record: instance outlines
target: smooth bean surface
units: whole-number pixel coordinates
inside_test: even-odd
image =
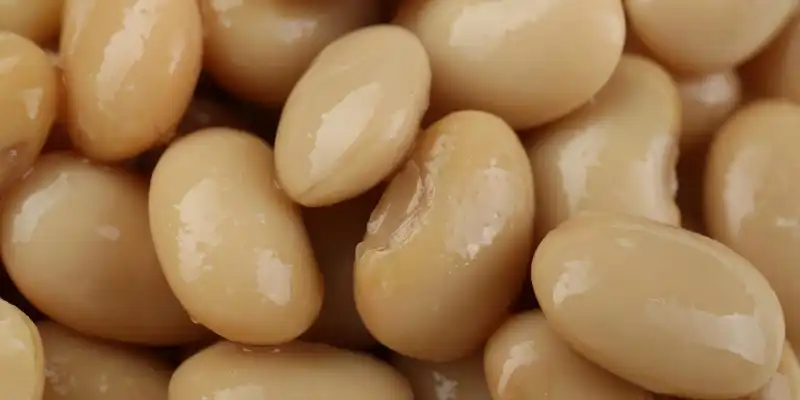
[[[432,108],[441,113],[458,110],[478,109],[496,114],[516,129],[530,128],[563,116],[585,103],[607,82],[620,58],[625,39],[625,22],[621,0],[597,0],[589,2],[578,0],[549,1],[509,0],[407,0],[401,7],[396,22],[413,30],[423,43],[430,56],[433,73]]]
[[[168,387],[172,369],[150,351],[85,337],[53,322],[41,322],[37,324],[44,345],[46,379],[44,400],[167,400]]]
[[[64,31],[61,37],[61,53],[64,65],[64,78],[67,89],[68,129],[73,142],[80,151],[91,158],[103,161],[116,161],[135,156],[171,138],[182,115],[188,106],[202,66],[202,25],[197,0],[69,0],[66,5]]]
[[[204,38],[204,66],[220,85],[241,98],[269,106],[279,106],[283,104],[294,86],[319,52],[332,41],[352,30],[376,21],[379,2],[371,0],[317,1],[299,3],[276,0],[247,0],[235,1],[199,0],[203,18]]]
[[[647,398],[645,391],[615,376],[586,360],[572,350],[550,326],[542,312],[537,310],[524,312],[511,317],[496,331],[486,345],[484,363],[488,385],[495,400],[545,399],[574,400],[591,399],[604,400],[643,400]]]
[[[711,147],[706,174],[705,199],[705,212],[709,234],[749,260],[764,274],[778,295],[785,312],[789,342],[800,342],[800,270],[800,203],[800,189],[795,180],[800,168],[800,162],[791,150],[800,143],[800,106],[783,100],[773,100],[754,103],[738,112],[718,133]]]
[[[12,304],[0,299],[0,393],[6,398],[24,400],[41,400],[44,388],[44,358],[41,339],[35,325],[26,315]]]
[[[276,347],[248,347],[228,342],[221,342],[196,354],[179,367],[172,378],[169,389],[169,400],[229,399],[327,400],[332,399],[365,400],[381,399],[392,400],[413,400],[414,396],[407,382],[401,375],[384,363],[369,356],[319,344],[296,342]]]
[[[272,150],[258,138],[244,132],[228,128],[209,128],[188,135],[173,143],[161,157],[152,175],[149,196],[149,217],[153,241],[166,278],[178,299],[194,319],[225,338],[251,344],[277,344],[292,340],[308,329],[317,317],[322,303],[323,286],[299,212],[276,183]]]
[[[528,149],[537,189],[536,201],[540,211],[535,219],[539,238],[582,210],[624,212],[675,225],[680,224],[680,213],[674,201],[677,184],[675,173],[681,120],[679,94],[674,82],[664,69],[643,57],[625,55],[611,79],[590,104],[543,130],[530,133],[532,142]]]
[[[308,206],[330,205],[359,195],[377,184],[397,168],[414,142],[424,113],[427,109],[431,77],[427,54],[418,39],[411,32],[395,26],[379,25],[358,30],[337,40],[323,50],[293,89],[283,109],[275,143],[275,162],[279,181],[290,197],[299,203]]]
[[[2,255],[7,271],[22,293],[36,306],[52,318],[86,334],[113,340],[156,345],[178,344],[196,340],[204,334],[204,330],[192,322],[172,293],[162,273],[152,242],[148,221],[148,197],[146,180],[122,170],[90,162],[84,158],[67,153],[50,153],[39,158],[30,172],[5,197],[2,208]]]
[[[57,89],[56,72],[46,53],[29,40],[15,34],[0,30],[0,122],[0,187],[0,191],[7,189],[11,182],[18,178],[29,168],[41,151],[56,116],[57,102]]]
[[[724,70],[740,65],[768,43],[788,21],[798,6],[797,0],[766,0],[757,2],[743,0],[624,0],[628,22],[641,40],[658,59],[674,69],[685,72],[706,73]]]
[[[703,236],[639,217],[598,213],[585,213],[573,218],[552,231],[539,246],[532,263],[532,282],[539,304],[555,330],[579,353],[618,376],[654,392],[696,398],[729,399],[750,394],[765,385],[778,367],[785,336],[784,316],[777,296],[763,276],[745,259],[721,244]]]
[[[683,148],[700,146],[708,144],[716,131],[742,103],[742,95],[741,80],[734,70],[704,74],[679,74],[675,77],[681,100],[681,143]]]

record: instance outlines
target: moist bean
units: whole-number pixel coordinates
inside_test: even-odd
[[[363,242],[357,248],[355,274],[355,297],[358,310],[368,329],[383,344],[400,354],[430,361],[451,361],[474,354],[504,318],[507,307],[511,305],[519,292],[532,246],[532,227],[534,214],[533,182],[524,149],[513,131],[501,119],[485,112],[465,111],[450,114],[426,130],[408,162],[392,180],[371,216]]]
[[[422,361],[398,355],[392,357],[391,362],[409,381],[413,390],[415,400],[438,400],[442,399],[455,400],[492,400],[488,390],[483,370],[483,358],[481,352],[463,359],[445,363],[438,363]]]
[[[564,400],[596,399],[601,400],[643,400],[647,398],[645,391],[615,376],[586,360],[572,350],[551,327],[540,310],[524,312],[511,317],[496,331],[486,345],[484,363],[488,384],[494,400],[510,400],[550,398]]]
[[[23,180],[6,193],[0,214],[2,222],[2,256],[8,273],[19,289],[35,306],[53,319],[85,334],[107,339],[154,345],[170,345],[190,342],[202,337],[206,331],[192,322],[172,293],[163,275],[153,246],[148,221],[148,192],[146,180],[122,170],[90,162],[84,158],[67,153],[50,153],[40,157]]]
[[[384,399],[389,400],[413,400],[414,396],[406,380],[389,366],[369,356],[319,344],[296,342],[275,347],[248,347],[229,342],[220,342],[196,354],[179,367],[171,380],[169,390],[169,400],[192,400],[210,398],[250,399],[315,400],[339,399],[358,400]]]
[[[379,25],[355,31],[337,40],[325,48],[294,88],[284,107],[278,128],[275,145],[276,169],[280,183],[293,200],[306,206],[330,205],[359,195],[382,181],[400,165],[418,133],[421,119],[428,106],[431,73],[425,49],[413,34],[397,26]]]
[[[150,351],[85,337],[53,322],[48,321],[37,323],[44,347],[46,379],[44,400],[167,400],[169,380],[172,370],[169,366]]]
[[[800,141],[800,106],[784,100],[765,100],[751,104],[736,113],[717,134],[709,152],[705,188],[705,213],[709,234],[752,262],[768,280],[778,295],[785,313],[789,341],[800,343],[800,255],[798,234],[800,230],[800,189],[796,182],[800,164],[792,150]]]
[[[742,103],[742,94],[740,78],[734,70],[704,74],[684,74],[675,76],[681,99],[681,111],[682,119],[680,140],[683,148],[707,145],[718,129]]]
[[[623,0],[628,21],[637,35],[647,47],[661,62],[678,71],[700,73],[707,73],[729,69],[737,66],[754,55],[772,39],[788,21],[798,6],[797,0],[768,0],[757,2],[742,0]]]
[[[41,151],[56,116],[57,98],[56,73],[46,53],[29,40],[12,33],[0,31],[0,122],[0,187],[0,191],[5,189],[29,168]]]
[[[26,315],[12,304],[0,299],[0,391],[6,399],[37,400],[42,398],[44,383],[44,366],[42,342],[36,327]]]
[[[546,233],[582,210],[624,212],[675,225],[680,224],[680,214],[674,200],[677,187],[675,167],[677,161],[680,123],[680,98],[676,87],[669,74],[656,64],[642,57],[625,55],[622,59],[612,78],[590,104],[545,129],[529,133],[537,138],[527,147],[537,187],[537,204],[540,210],[536,220],[538,237],[543,237]]]
[[[719,243],[694,233],[639,217],[598,213],[585,213],[572,218],[549,233],[535,253],[532,264],[532,283],[541,308],[555,331],[583,356],[618,376],[653,392],[690,398],[729,399],[750,394],[765,385],[778,367],[785,335],[784,317],[777,296],[764,277],[745,259]]]
[[[65,84],[67,88],[68,130],[74,145],[84,154],[99,161],[118,161],[135,156],[170,139],[181,117],[188,105],[200,74],[202,50],[202,23],[196,0],[69,0],[66,5],[64,30],[61,40]]]
[[[203,18],[205,59],[204,66],[220,85],[241,98],[268,106],[282,106],[292,89],[318,53],[329,43],[352,30],[376,21],[380,1],[366,0],[287,2],[276,0],[249,0],[233,1],[199,0]]]
[[[413,30],[423,43],[430,57],[434,79],[432,89],[432,109],[442,114],[450,111],[475,109],[490,112],[502,118],[515,129],[530,128],[562,117],[588,101],[607,82],[620,58],[625,39],[625,23],[621,0],[596,0],[589,2],[578,0],[546,1],[512,0],[408,0],[403,3],[395,22]]]
[[[298,209],[278,186],[275,180],[272,150],[256,136],[229,128],[209,128],[182,137],[171,145],[159,160],[152,175],[149,196],[149,214],[152,237],[164,273],[175,295],[195,320],[226,339],[251,344],[277,344],[292,340],[308,329],[318,316],[323,294],[321,276],[317,268]]]

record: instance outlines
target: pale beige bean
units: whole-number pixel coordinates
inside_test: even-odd
[[[625,22],[621,0],[561,0],[557,1],[505,0],[409,0],[404,2],[396,22],[408,27],[418,35],[430,55],[433,73],[432,108],[442,113],[458,110],[476,109],[493,113],[505,120],[515,129],[529,128],[561,117],[574,110],[590,99],[609,79],[620,57],[625,39]]]
[[[742,102],[742,95],[741,80],[734,69],[721,72],[715,72],[707,74],[677,74],[675,77],[681,100],[681,113],[682,117],[681,132],[681,145],[685,149],[707,146],[716,132]]]
[[[612,78],[591,103],[542,131],[529,133],[538,137],[528,149],[537,187],[537,236],[541,237],[580,211],[588,210],[624,212],[675,225],[680,224],[680,214],[674,199],[677,186],[675,173],[681,119],[679,93],[669,74],[656,64],[642,57],[625,55]]]
[[[521,313],[512,317],[494,333],[486,345],[484,363],[486,378],[494,400],[552,399],[557,400],[646,400],[650,398],[644,390],[617,377],[588,361],[573,351],[550,326],[540,310]]]
[[[400,165],[418,133],[421,119],[428,106],[431,73],[427,55],[419,40],[409,31],[395,26],[381,25],[362,29],[344,36],[326,47],[296,85],[283,108],[275,144],[276,168],[281,185],[295,201],[307,206],[330,205],[359,195],[382,181]]]
[[[46,379],[44,400],[167,400],[169,381],[172,371],[169,365],[148,350],[129,347],[110,342],[106,342],[84,336],[50,321],[37,323],[44,347]]]
[[[382,188],[377,188],[357,198],[328,207],[308,208],[303,211],[304,220],[317,262],[324,277],[325,293],[322,308],[319,316],[313,325],[302,338],[309,341],[326,343],[333,346],[357,350],[370,348],[377,343],[365,326],[356,308],[354,298],[354,271],[355,249],[364,236],[371,212],[378,202],[382,193]]]
[[[56,117],[57,103],[57,83],[56,72],[47,54],[31,41],[15,34],[7,32],[0,32],[0,192],[6,188],[29,168],[43,148],[49,131]]]
[[[290,92],[314,58],[326,45],[347,32],[377,21],[379,0],[298,1],[266,0],[245,0],[233,1],[199,0],[203,17],[205,58],[204,66],[219,84],[241,98],[271,107],[282,106]]]
[[[175,373],[170,383],[169,400],[233,399],[327,400],[331,399],[364,400],[413,400],[414,396],[406,380],[389,366],[369,356],[319,344],[296,342],[276,347],[248,347],[229,342],[222,342],[203,350],[183,363]]]
[[[189,103],[200,72],[202,60],[202,24],[197,2],[193,0],[67,0],[64,25],[61,43],[68,108],[68,128],[72,141],[79,150],[91,158],[103,161],[117,161],[135,156],[169,139]]]
[[[747,90],[754,95],[764,97],[779,97],[789,99],[800,104],[800,13],[798,13],[792,21],[787,25],[779,36],[775,39],[758,55],[752,60],[743,66],[742,71]]]
[[[363,242],[358,246],[355,275],[356,305],[367,327],[380,342],[400,354],[430,361],[451,361],[474,354],[504,318],[506,311],[518,294],[525,276],[532,245],[532,229],[534,213],[533,182],[527,158],[517,136],[501,119],[485,112],[466,111],[453,113],[436,123],[425,132],[408,162],[393,179],[373,213]]]
[[[61,26],[61,19],[64,0],[2,0],[0,4],[0,31],[9,31],[27,38],[39,44],[43,44],[58,37]]]
[[[482,352],[475,355],[454,361],[443,363],[428,362],[402,356],[396,354],[392,356],[391,362],[409,381],[413,390],[415,400],[493,400],[489,392],[484,374]]]
[[[784,316],[776,295],[765,278],[747,260],[718,242],[691,232],[634,216],[593,213],[584,213],[571,219],[549,233],[537,250],[532,263],[532,283],[541,307],[553,328],[580,354],[618,376],[653,392],[692,398],[729,399],[750,394],[764,386],[778,368],[785,336]]]
[[[309,328],[319,313],[323,295],[322,280],[314,259],[298,209],[276,184],[272,150],[256,136],[229,128],[209,128],[185,136],[173,143],[161,157],[152,175],[149,196],[150,227],[158,256],[167,279],[176,296],[194,319],[227,339],[250,344],[277,344],[292,340]]]
[[[699,73],[709,73],[733,68],[750,58],[777,34],[797,8],[798,0],[763,0],[756,2],[749,0],[624,0],[628,22],[648,48],[660,61],[679,71]]]
[[[41,400],[44,387],[44,358],[41,339],[37,328],[25,314],[10,303],[0,299],[0,393],[5,399],[24,400]]]
[[[787,337],[790,342],[800,343],[800,254],[800,207],[800,189],[796,181],[800,163],[795,150],[800,144],[800,106],[784,100],[759,101],[737,112],[718,133],[711,147],[707,166],[705,188],[705,216],[710,236],[722,242],[752,262],[768,280],[779,296],[786,315]]]
[[[170,345],[191,342],[203,337],[207,331],[192,322],[172,293],[163,275],[152,243],[148,221],[148,189],[146,180],[128,172],[92,163],[81,157],[65,153],[50,153],[41,157],[27,175],[5,196],[2,208],[2,254],[8,273],[19,289],[35,306],[55,320],[85,334],[112,340],[155,345]]]

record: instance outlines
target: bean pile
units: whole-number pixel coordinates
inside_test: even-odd
[[[0,0],[0,395],[7,400],[800,400],[800,365],[791,344],[800,344],[800,158],[800,0]]]

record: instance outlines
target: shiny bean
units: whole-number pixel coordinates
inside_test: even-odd
[[[784,100],[770,100],[757,102],[737,112],[718,133],[711,147],[706,174],[705,193],[705,212],[709,234],[752,262],[768,280],[778,295],[786,315],[788,341],[800,343],[800,270],[800,209],[797,204],[800,200],[800,189],[795,182],[800,163],[792,149],[800,143],[800,106]]]
[[[204,66],[219,84],[242,98],[268,106],[280,106],[285,102],[291,90],[319,52],[329,43],[352,30],[376,21],[379,1],[365,0],[286,2],[279,0],[247,0],[233,1],[199,0],[203,18],[205,58]]]
[[[169,389],[169,400],[235,399],[323,400],[328,399],[369,400],[377,399],[396,400],[414,400],[413,395],[406,380],[390,367],[372,357],[319,344],[296,342],[276,347],[248,347],[228,342],[221,342],[206,349],[192,357],[179,367],[172,378]]]
[[[0,215],[2,220],[2,257],[10,276],[22,293],[38,308],[55,320],[88,335],[114,340],[155,345],[168,345],[190,342],[202,337],[206,332],[191,321],[172,293],[163,275],[152,243],[148,221],[148,198],[146,181],[128,172],[90,162],[84,158],[66,153],[50,153],[39,158],[31,171],[5,197]]]
[[[56,116],[57,104],[57,89],[56,72],[46,53],[29,40],[15,34],[0,31],[0,122],[0,188],[0,192],[6,188],[29,168],[41,151]]]
[[[432,91],[432,108],[441,113],[458,110],[476,109],[494,113],[516,129],[530,128],[562,117],[585,103],[607,82],[620,58],[625,39],[625,22],[621,0],[596,0],[588,2],[580,0],[542,1],[518,0],[408,0],[402,6],[396,21],[416,32],[429,54],[434,77]]]
[[[514,132],[499,118],[478,110],[452,113],[425,131],[410,160],[392,180],[372,214],[364,240],[357,248],[355,272],[355,294],[357,308],[367,327],[380,342],[400,354],[431,361],[452,361],[475,353],[503,318],[520,289],[532,245],[531,235],[534,212],[532,178],[525,152]]]
[[[169,382],[172,369],[155,355],[148,351],[89,338],[51,322],[41,322],[37,325],[41,335],[45,354],[46,385],[43,400],[167,400]]]
[[[244,132],[228,128],[208,128],[183,137],[171,145],[160,159],[152,175],[149,196],[149,213],[152,238],[166,278],[178,299],[195,320],[225,338],[248,344],[277,344],[292,340],[308,329],[319,314],[323,294],[322,283],[298,210],[276,184],[272,150],[258,138]]]
[[[25,314],[10,303],[0,299],[0,392],[4,398],[23,400],[41,400],[44,388],[44,358],[41,339],[37,328]]]
[[[299,203],[308,206],[330,205],[359,195],[382,181],[399,166],[416,138],[422,117],[428,106],[431,73],[425,49],[413,34],[396,26],[380,25],[359,30],[342,37],[325,48],[294,88],[283,109],[275,143],[275,161],[279,181],[290,197]]]
[[[546,399],[573,400],[591,399],[602,400],[643,400],[647,398],[645,391],[615,376],[586,360],[572,350],[550,326],[541,311],[528,311],[512,317],[499,328],[487,343],[484,358],[486,378],[494,400]]]
[[[74,144],[81,152],[94,159],[104,161],[116,161],[135,156],[169,139],[189,103],[201,69],[202,41],[202,23],[196,0],[68,0],[65,12],[65,25],[61,40],[65,84],[67,88],[68,130]]]
[[[539,136],[528,149],[537,188],[537,205],[540,211],[536,218],[538,237],[543,235],[582,210],[624,212],[675,225],[680,224],[680,214],[674,200],[677,187],[675,167],[677,161],[680,123],[680,100],[677,88],[667,72],[656,64],[642,57],[625,55],[611,79],[591,103],[567,117],[539,132],[530,132],[531,136]]]
[[[573,218],[549,233],[537,250],[532,263],[532,282],[539,304],[555,330],[580,354],[616,375],[653,392],[694,398],[729,399],[750,394],[765,385],[778,367],[785,335],[784,317],[777,296],[764,277],[745,259],[719,243],[694,233],[639,217],[596,213],[584,213]]]
[[[788,21],[798,6],[797,0],[764,0],[756,3],[750,0],[623,0],[629,23],[640,39],[658,59],[676,70],[697,73],[708,73],[734,68],[754,55],[772,39]]]
[[[685,74],[676,76],[676,82],[680,93],[682,122],[681,127],[681,143],[683,148],[707,145],[716,131],[730,116],[742,102],[742,93],[740,77],[732,70],[707,74]]]

